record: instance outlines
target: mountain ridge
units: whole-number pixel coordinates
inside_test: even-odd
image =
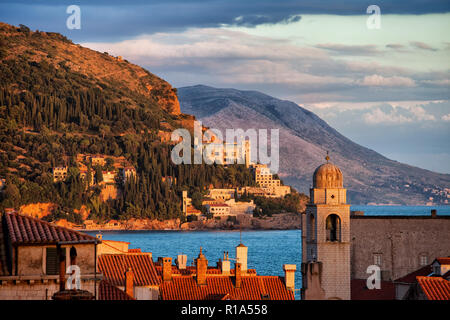
[[[341,134],[312,112],[290,101],[278,99],[257,91],[246,91],[229,88],[215,88],[201,85],[177,88],[182,112],[193,114],[207,126],[223,130],[230,128],[241,128],[245,130],[251,128],[280,128],[280,175],[286,183],[291,184],[302,192],[306,192],[310,185],[314,169],[324,161],[326,151],[330,152],[331,160],[342,168],[350,201],[360,204],[374,203],[383,204],[426,204],[432,195],[436,204],[443,204],[444,197],[438,198],[430,191],[443,189],[450,185],[450,175],[437,173],[398,162],[387,158],[375,151],[355,143]]]

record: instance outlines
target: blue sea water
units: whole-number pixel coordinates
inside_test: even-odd
[[[377,206],[361,205],[352,205],[350,210],[360,211],[364,211],[366,215],[412,215],[410,216],[419,215],[430,215],[433,208],[437,211],[437,215],[450,215],[450,205],[430,206],[406,206],[384,205]]]
[[[286,230],[284,231],[245,231],[241,233],[237,231],[102,231],[103,239],[125,241],[130,242],[130,248],[140,248],[146,252],[152,252],[154,261],[161,256],[176,258],[177,254],[186,254],[188,258],[188,265],[193,264],[193,259],[197,257],[201,246],[210,266],[215,266],[218,259],[223,257],[223,252],[228,251],[231,258],[235,258],[235,247],[242,241],[248,248],[248,268],[256,269],[257,273],[261,275],[284,275],[282,268],[283,264],[297,264],[296,279],[296,289],[301,288],[301,230]],[[450,206],[437,206],[433,207],[423,206],[352,206],[350,210],[362,210],[367,215],[430,215],[430,210],[436,208],[438,215],[450,215]],[[299,299],[299,291],[296,291],[296,298]],[[97,232],[86,232],[93,235]]]

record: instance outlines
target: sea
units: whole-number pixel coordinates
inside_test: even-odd
[[[296,288],[301,289],[301,230],[287,230],[277,231],[269,230],[247,231],[225,231],[218,230],[214,231],[102,231],[103,239],[110,240],[116,240],[130,242],[130,248],[140,248],[145,252],[152,252],[154,261],[159,257],[171,257],[175,259],[178,254],[186,254],[188,258],[188,265],[194,264],[194,259],[198,256],[201,246],[210,266],[215,266],[219,259],[223,257],[224,252],[228,252],[230,258],[235,258],[235,247],[242,242],[248,247],[248,268],[256,270],[258,275],[284,275],[283,264],[294,264],[298,267],[295,275]],[[355,205],[350,208],[355,211],[364,211],[364,215],[429,215],[432,209],[437,210],[437,215],[450,215],[450,206],[377,206]],[[296,299],[300,299],[300,291],[296,290]],[[85,232],[94,236],[97,232]]]

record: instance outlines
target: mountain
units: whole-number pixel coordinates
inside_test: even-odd
[[[312,183],[312,175],[316,167],[324,162],[326,151],[330,152],[331,161],[340,167],[343,173],[345,186],[348,190],[349,202],[355,204],[368,204],[366,203],[416,205],[428,203],[432,196],[435,203],[442,203],[447,197],[435,194],[450,186],[450,175],[436,173],[391,160],[372,150],[357,144],[342,135],[313,113],[292,102],[278,99],[256,91],[244,91],[233,89],[219,89],[201,85],[177,88],[182,112],[193,114],[206,126],[219,129],[225,134],[226,128],[257,129],[280,129],[280,176],[284,182],[293,186],[302,192],[307,192]]]
[[[32,203],[55,203],[53,220],[63,218],[79,224],[86,218],[101,221],[136,218],[161,219],[185,218],[181,210],[180,192],[187,189],[190,195],[197,194],[211,184],[218,187],[228,186],[232,182],[240,186],[251,182],[251,172],[243,166],[175,165],[171,160],[170,133],[178,127],[191,128],[194,116],[181,114],[176,90],[169,83],[148,71],[121,58],[85,48],[56,33],[31,30],[23,25],[17,27],[0,22],[0,212],[7,207],[17,208]],[[126,178],[125,167],[136,173]],[[79,213],[88,211],[88,217]],[[61,175],[53,177],[53,171]]]

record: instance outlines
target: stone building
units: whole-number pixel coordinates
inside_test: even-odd
[[[303,280],[302,299],[338,299],[349,300],[351,296],[350,281],[350,205],[346,203],[346,191],[343,187],[343,175],[338,167],[328,162],[329,158],[327,155],[327,163],[323,164],[316,169],[313,176],[313,186],[310,190],[310,201],[307,205],[305,214],[302,219],[302,268]]]
[[[404,295],[404,288],[398,285],[406,281],[401,278],[418,270],[426,270],[431,261],[436,257],[450,257],[450,216],[439,216],[435,210],[428,216],[365,216],[363,212],[350,212],[350,205],[346,203],[346,190],[343,186],[343,177],[339,168],[328,162],[329,158],[327,155],[327,162],[316,169],[313,176],[313,186],[310,190],[310,201],[302,218],[302,263],[303,284],[302,295],[303,299],[345,299],[367,297],[386,299],[396,297],[395,290],[400,290],[397,295]],[[369,294],[365,282],[372,273],[368,273],[368,266],[379,267],[381,284],[393,290],[375,290]]]
[[[450,256],[450,216],[441,216],[436,214],[425,216],[377,216],[351,215],[351,271],[352,279],[368,279],[367,267],[371,265],[376,265],[380,266],[382,280],[390,281],[406,275],[420,268],[430,264],[437,257],[445,257]]]
[[[205,206],[207,210],[207,212],[211,214],[214,217],[219,217],[230,216],[231,212],[231,210],[230,206],[224,203],[217,203],[215,204],[208,204]]]
[[[96,245],[102,241],[94,237],[65,228],[53,225],[47,222],[27,216],[23,216],[13,211],[8,211],[3,214],[0,220],[0,300],[10,299],[15,300],[42,300],[51,299],[52,295],[65,286],[66,274],[66,266],[77,265],[80,269],[81,288],[88,291],[95,297],[98,291],[99,275],[96,269]]]
[[[68,167],[66,166],[62,167],[54,167],[52,172],[53,176],[54,182],[60,181],[64,181],[67,177]]]
[[[212,138],[212,142],[202,143],[204,159],[208,163],[215,163],[227,165],[232,164],[245,164],[248,169],[251,163],[251,145],[249,140],[245,140],[240,143],[226,143],[218,141]]]

